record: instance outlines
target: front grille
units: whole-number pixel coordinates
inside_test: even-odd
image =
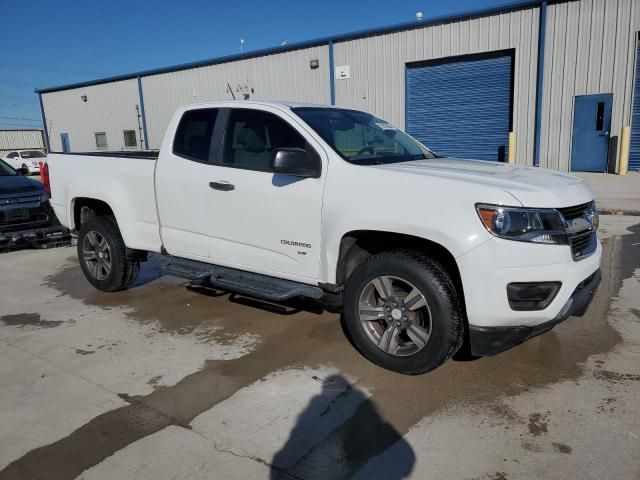
[[[563,208],[559,208],[557,209],[563,216],[565,220],[572,220],[578,218],[583,217],[590,208],[593,202],[589,202],[587,203],[575,206]]]
[[[0,231],[5,233],[31,229],[48,225],[50,221],[50,217],[47,213],[39,212],[30,212],[26,218],[9,218],[8,213],[4,215],[0,215]]]
[[[584,233],[570,237],[570,242],[572,253],[574,260],[578,260],[590,255],[594,252],[597,246],[597,237],[595,231],[588,231]]]
[[[597,236],[596,232],[597,224],[597,217],[593,224],[594,219],[589,217],[593,206],[593,202],[589,202],[581,205],[556,209],[561,213],[563,217],[572,253],[573,259],[577,261],[586,257],[594,253],[597,247]]]

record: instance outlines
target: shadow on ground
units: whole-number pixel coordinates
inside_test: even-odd
[[[410,446],[393,426],[381,416],[373,400],[362,391],[354,387],[341,375],[331,375],[324,380],[321,393],[313,397],[300,415],[285,444],[272,458],[271,480],[281,480],[291,478],[329,478],[333,479],[354,478],[354,474],[370,460],[392,447],[394,452],[393,460],[385,462],[383,479],[398,480],[407,478],[412,471],[415,463],[415,454]],[[337,427],[321,442],[305,452],[306,439],[319,429],[326,420],[326,416],[332,408],[349,410],[355,408],[353,415],[343,424]],[[361,478],[372,478],[369,473]]]

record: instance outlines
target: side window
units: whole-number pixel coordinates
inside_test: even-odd
[[[173,145],[173,153],[179,156],[192,160],[202,162],[208,162],[212,135],[216,119],[218,113],[218,109],[199,109],[185,112],[179,123]]]
[[[15,158],[19,156],[17,152],[12,152],[6,157],[9,158]]]
[[[107,141],[107,137],[105,132],[96,132],[95,135],[96,144],[96,148],[100,150],[105,150],[108,148]]]
[[[136,134],[134,130],[125,130],[123,131],[124,139],[124,146],[127,147],[136,147],[137,143]]]
[[[270,171],[271,161],[277,149],[286,147],[293,148],[306,148],[306,140],[292,127],[287,122],[273,114],[267,112],[244,109],[236,109],[231,112],[225,135],[222,163],[225,165],[265,172]]]

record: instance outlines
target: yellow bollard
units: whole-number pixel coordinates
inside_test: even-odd
[[[630,127],[625,125],[622,129],[620,144],[620,150],[619,163],[618,174],[623,176],[627,174],[628,170],[628,166],[630,145]]]
[[[516,136],[515,132],[509,132],[508,137],[508,163],[512,165],[516,163]]]

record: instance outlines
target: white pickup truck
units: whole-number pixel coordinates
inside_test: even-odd
[[[162,253],[165,273],[220,289],[277,302],[306,296],[343,313],[343,321],[352,341],[364,356],[384,368],[407,374],[424,373],[442,364],[464,344],[473,356],[493,355],[546,331],[571,315],[583,315],[599,282],[601,249],[597,236],[598,217],[592,191],[583,180],[559,172],[496,163],[442,157],[388,123],[365,112],[333,107],[290,103],[246,101],[204,103],[180,108],[171,120],[159,153],[123,154],[50,154],[43,175],[58,219],[78,235],[78,260],[89,282],[102,291],[116,291],[131,285],[149,251]]]

